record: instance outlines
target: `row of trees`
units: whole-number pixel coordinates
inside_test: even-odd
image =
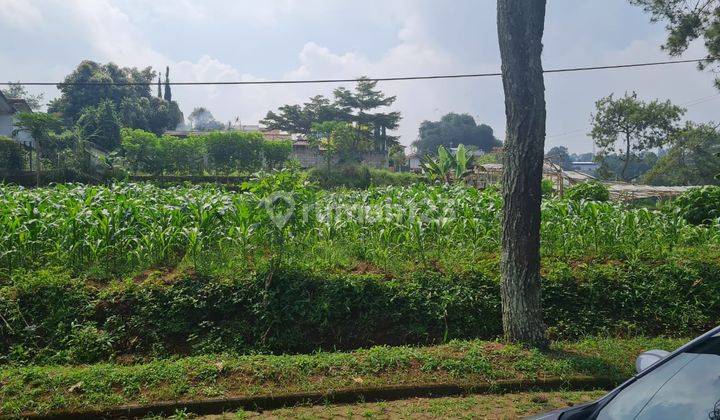
[[[363,77],[352,91],[342,86],[334,90],[332,100],[321,95],[310,98],[308,102],[298,105],[283,105],[275,112],[270,110],[261,122],[270,129],[277,129],[304,135],[308,138],[325,139],[333,137],[327,133],[330,126],[339,131],[337,136],[346,137],[347,126],[355,129],[355,142],[368,143],[370,150],[385,152],[398,143],[398,137],[388,134],[388,130],[397,129],[401,116],[400,112],[388,110],[396,100],[396,96],[387,96],[376,88],[377,82]]]
[[[601,151],[595,156],[589,154],[571,156],[564,146],[556,146],[546,153],[546,159],[554,162],[566,169],[571,169],[573,161],[596,161],[600,166],[595,175],[602,179],[628,181],[633,180],[656,185],[700,185],[717,183],[716,174],[720,173],[720,159],[716,156],[720,151],[720,132],[717,125],[710,123],[680,122],[686,110],[667,101],[654,100],[647,103],[639,99],[634,91],[616,99],[612,94],[596,102],[596,111],[592,116],[591,137]]]
[[[122,143],[119,153],[124,161],[124,166],[134,173],[160,175],[172,174],[185,175],[219,174],[227,175],[251,172],[264,168],[271,169],[279,167],[287,160],[293,148],[289,141],[266,140],[259,132],[214,132],[182,138],[164,135],[158,136],[151,132],[138,129],[124,128],[121,133]]]

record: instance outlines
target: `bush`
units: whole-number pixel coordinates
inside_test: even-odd
[[[289,141],[278,141],[266,140],[263,145],[263,152],[266,166],[270,169],[280,167],[286,161],[292,152],[292,143]]]
[[[0,173],[11,173],[21,171],[23,167],[23,153],[22,146],[18,143],[11,139],[0,135]]]
[[[356,189],[367,189],[371,184],[371,172],[367,167],[356,165],[344,165],[332,167],[329,171],[326,167],[317,167],[313,168],[308,171],[308,179],[313,182],[317,182],[322,188],[331,189],[341,187]]]
[[[371,181],[371,186],[408,186],[420,182],[425,182],[425,178],[413,173],[405,172],[394,172],[384,169],[370,169]]]
[[[280,266],[267,284],[268,272],[261,271],[232,278],[204,277],[193,273],[178,274],[171,282],[156,278],[114,283],[102,289],[58,273],[41,272],[15,279],[11,285],[0,287],[0,310],[5,320],[0,325],[0,353],[6,361],[54,363],[100,361],[113,354],[158,355],[264,351],[281,352],[309,352],[321,349],[349,349],[373,345],[429,344],[457,338],[494,338],[502,334],[499,288],[495,275],[469,269],[458,274],[419,270],[391,280],[377,275],[317,273]],[[720,263],[697,256],[680,262],[616,263],[587,265],[558,262],[545,266],[542,292],[544,313],[552,338],[570,339],[590,335],[693,336],[720,323]]]
[[[548,179],[543,179],[541,184],[541,188],[542,194],[545,197],[552,197],[552,196],[554,192],[554,183],[552,180]]]
[[[211,166],[214,170],[229,174],[236,172],[255,171],[261,168],[263,156],[263,147],[264,139],[261,133],[255,132],[218,132],[204,134],[200,136],[206,144],[209,161]]]
[[[690,223],[697,225],[709,222],[720,218],[720,186],[704,186],[702,187],[692,188],[679,196],[671,202],[670,207],[675,209]]]
[[[571,200],[583,200],[604,202],[609,200],[609,190],[604,184],[594,181],[585,182],[569,187],[565,192],[565,197]]]

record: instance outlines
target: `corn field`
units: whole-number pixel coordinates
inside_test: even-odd
[[[13,273],[43,268],[59,267],[90,276],[105,277],[129,275],[152,267],[185,264],[198,268],[210,261],[215,265],[232,264],[235,268],[276,256],[331,266],[339,257],[383,265],[396,261],[426,261],[448,253],[470,257],[478,253],[493,253],[499,250],[501,198],[498,193],[457,186],[420,186],[379,188],[362,191],[319,191],[300,182],[287,182],[271,178],[244,185],[243,192],[233,192],[214,187],[189,186],[162,188],[147,184],[117,183],[110,186],[64,185],[34,189],[0,185],[0,278],[11,277]],[[550,199],[543,203],[542,250],[544,257],[583,259],[661,258],[679,248],[715,246],[720,243],[720,229],[716,226],[693,226],[671,212],[629,208],[621,204]]]

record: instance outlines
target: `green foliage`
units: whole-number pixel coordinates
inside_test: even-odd
[[[292,151],[292,141],[265,141],[263,144],[263,154],[266,165],[270,168],[277,168],[282,166],[288,159]]]
[[[552,197],[553,194],[555,190],[554,186],[555,186],[554,182],[552,180],[548,179],[543,179],[541,183],[541,190],[543,197]]]
[[[686,109],[671,104],[670,101],[662,102],[655,100],[647,103],[637,99],[637,95],[634,91],[631,95],[626,93],[623,98],[615,99],[612,94],[596,102],[596,112],[592,117],[593,126],[590,134],[597,145],[606,154],[618,151],[622,156],[623,166],[618,176],[626,181],[630,179],[626,173],[630,161],[637,159],[638,153],[662,146],[668,143],[678,128],[677,124]]]
[[[573,161],[567,150],[566,146],[557,146],[550,149],[545,155],[545,159],[559,166],[564,169],[571,169]]]
[[[260,133],[234,132],[214,132],[182,138],[167,136],[157,137],[152,133],[141,130],[121,129],[122,153],[127,167],[131,172],[149,174],[202,175],[206,170],[218,174],[246,173],[260,169],[264,163],[270,169],[280,167],[291,151],[291,145],[287,142],[265,140]]]
[[[417,183],[421,183],[425,181],[422,177],[414,173],[404,172],[394,172],[383,169],[370,168],[371,185],[375,187],[392,186],[410,186]]]
[[[159,134],[168,129],[173,129],[184,120],[177,103],[166,101],[151,94],[151,90],[156,74],[150,67],[140,70],[136,68],[124,68],[112,63],[102,64],[87,60],[80,63],[71,74],[66,77],[63,85],[59,85],[61,96],[51,101],[48,107],[49,112],[61,114],[67,127],[76,124],[87,108],[97,108],[105,101],[111,101],[116,110],[122,126],[146,130]]]
[[[22,146],[12,139],[2,136],[0,136],[0,173],[7,174],[22,171],[24,164],[24,156]]]
[[[409,387],[445,383],[457,383],[459,379],[475,384],[489,385],[498,380],[525,381],[541,378],[564,378],[570,387],[576,377],[594,377],[598,382],[621,381],[634,374],[634,359],[641,351],[656,348],[671,351],[683,344],[683,340],[633,338],[629,339],[586,339],[576,342],[559,342],[551,344],[551,351],[544,353],[494,341],[455,341],[432,347],[401,347],[375,346],[350,352],[319,352],[307,355],[212,355],[143,361],[135,363],[105,363],[89,366],[10,366],[0,372],[0,415],[15,416],[30,412],[45,414],[52,409],[73,412],[80,410],[115,408],[138,401],[149,404],[174,400],[195,400],[208,397],[223,398],[245,396],[282,396],[299,392],[323,393],[330,389],[338,389],[397,386]],[[185,410],[177,410],[173,418],[185,418]],[[433,406],[433,414],[439,415],[438,406]],[[497,413],[497,404],[492,404],[492,413]],[[568,392],[563,392],[563,402],[567,399]],[[450,414],[457,415],[457,410],[450,410]],[[378,413],[387,414],[383,407]]]
[[[630,0],[630,2],[643,8],[646,12],[651,13],[651,22],[665,21],[668,37],[662,48],[674,56],[680,56],[694,40],[702,39],[707,50],[706,59],[700,66],[701,70],[707,66],[717,62],[720,56],[720,3],[714,0],[708,0],[692,2],[673,0]],[[715,84],[720,90],[720,79],[716,79]]]
[[[314,124],[311,135],[311,144],[316,148],[320,150],[325,157],[328,167],[335,158],[341,163],[350,165],[359,163],[362,159],[363,154],[371,150],[372,146],[369,133],[366,127],[362,126],[354,126],[349,123],[341,121],[328,121]]]
[[[78,120],[78,124],[83,130],[87,139],[109,151],[113,151],[119,147],[121,143],[121,139],[120,132],[121,124],[112,101],[108,100],[104,100],[96,107],[86,107]]]
[[[182,273],[169,280],[157,276],[116,283],[102,290],[55,272],[16,277],[10,285],[0,287],[0,305],[6,321],[0,325],[0,348],[5,362],[28,363],[84,363],[106,360],[114,355],[159,356],[186,354],[269,352],[285,353],[310,352],[322,349],[354,349],[372,344],[397,345],[439,343],[454,339],[493,338],[502,333],[499,286],[495,272],[492,277],[468,267],[460,274],[444,274],[430,270],[415,270],[389,280],[377,275],[330,274],[294,269],[282,264],[272,272],[272,281],[268,283],[268,270],[223,279]],[[720,289],[713,279],[720,275],[720,266],[695,255],[690,259],[650,263],[605,263],[575,266],[559,260],[544,267],[543,306],[553,339],[566,339],[595,335],[691,337],[719,323]]]
[[[311,168],[308,172],[308,177],[310,181],[318,183],[322,188],[329,189],[339,188],[341,187],[355,189],[366,189],[371,186],[372,179],[371,172],[366,166],[356,165],[337,165],[329,169],[323,168]]]
[[[354,91],[341,87],[333,91],[334,102],[320,95],[310,98],[309,102],[299,105],[282,105],[276,113],[270,110],[261,123],[271,129],[277,129],[289,132],[315,136],[320,131],[325,134],[319,138],[329,139],[329,130],[327,126],[319,130],[316,125],[326,123],[347,123],[365,131],[362,136],[369,141],[370,147],[378,151],[384,151],[393,146],[398,144],[398,137],[387,134],[387,130],[397,129],[401,116],[399,112],[369,112],[376,109],[390,107],[396,100],[395,96],[386,97],[382,92],[376,89],[377,82],[362,78],[357,84]]]
[[[474,156],[469,153],[464,145],[460,144],[457,149],[454,155],[443,146],[438,147],[437,159],[427,154],[422,158],[421,167],[424,175],[432,182],[440,182],[449,183],[453,181],[460,181],[465,177],[470,174],[474,165]]]
[[[717,221],[720,216],[720,186],[702,186],[704,187],[692,188],[690,189],[673,200],[670,204],[670,208],[675,209],[686,220],[690,223],[697,225],[705,223],[717,224]]]
[[[255,171],[261,168],[263,161],[263,151],[264,139],[261,133],[255,132],[242,132],[233,131],[229,132],[212,132],[202,136],[203,140],[206,144],[209,161],[214,170],[227,173]]]
[[[422,155],[429,154],[434,155],[440,146],[448,148],[453,148],[461,144],[474,147],[485,152],[489,152],[494,148],[500,146],[501,142],[494,136],[493,129],[487,125],[483,124],[477,125],[473,117],[468,114],[462,114],[450,113],[442,117],[440,121],[423,121],[420,126],[418,139],[412,144],[417,148],[418,154]]]
[[[713,124],[697,124],[689,122],[675,137],[671,148],[644,177],[645,182],[655,185],[697,185],[718,184],[716,176],[720,171],[720,160],[717,155],[720,148],[720,133]]]
[[[601,202],[609,201],[609,191],[606,185],[602,183],[593,181],[585,182],[569,187],[565,192],[565,197],[571,200],[587,200]]]

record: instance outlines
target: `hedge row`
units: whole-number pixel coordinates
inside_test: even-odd
[[[453,275],[426,271],[411,273],[400,279],[386,279],[373,275],[326,275],[280,268],[270,278],[266,272],[233,279],[205,278],[195,274],[159,276],[101,286],[47,271],[16,278],[11,285],[0,287],[0,352],[7,361],[30,362],[92,362],[123,354],[144,355],[195,354],[222,352],[307,352],[323,349],[347,349],[384,344],[391,345],[437,343],[452,339],[493,338],[502,334],[498,281],[476,270]],[[587,335],[693,336],[717,324],[720,320],[720,262],[699,260],[683,262],[607,264],[574,267],[558,263],[546,269],[543,293],[546,322],[553,338],[572,338]]]

